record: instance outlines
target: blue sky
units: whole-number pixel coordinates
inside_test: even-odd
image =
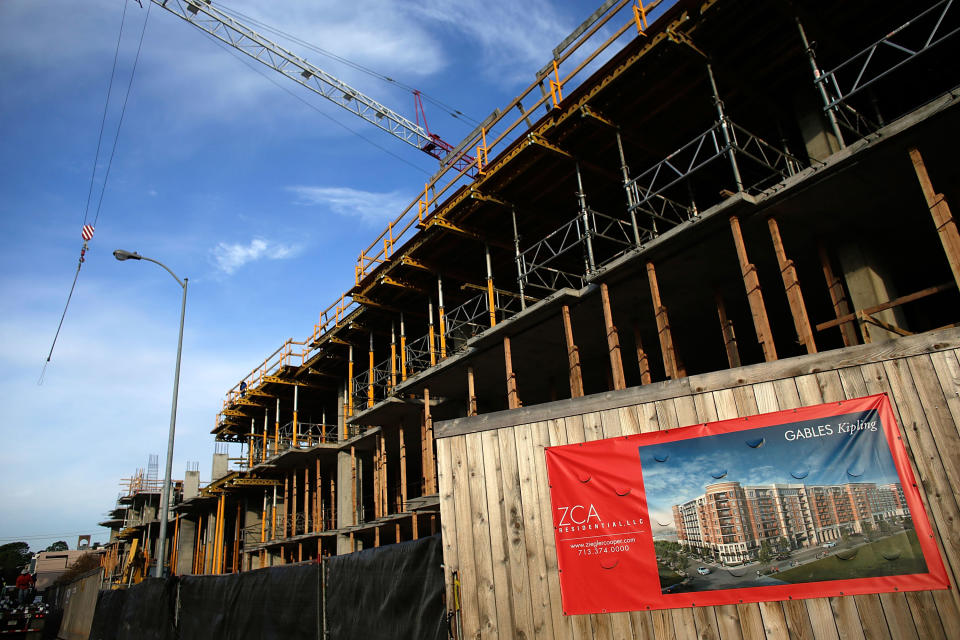
[[[875,411],[767,427],[655,445],[641,446],[639,450],[649,514],[659,525],[653,529],[672,529],[672,507],[702,495],[706,486],[714,483],[736,481],[743,485],[784,484],[829,485],[857,482],[889,483],[899,481],[888,444]],[[877,431],[862,430],[851,433],[840,433],[840,422],[855,422],[858,417],[877,421]],[[828,425],[822,436],[788,440],[785,433],[820,425]]]
[[[268,70],[258,73],[198,30],[155,6],[150,11],[142,50],[93,241],[43,385],[37,384],[77,263],[84,210],[124,1],[4,0],[0,4],[0,274],[0,384],[3,390],[0,461],[5,488],[0,495],[0,543],[25,539],[35,551],[60,538],[75,546],[77,533],[106,534],[96,524],[117,499],[120,480],[146,464],[149,453],[164,455],[181,291],[163,270],[146,262],[118,262],[110,254],[119,247],[156,258],[190,281],[174,474],[181,478],[187,461],[200,461],[201,479],[209,479],[212,427],[224,393],[286,339],[309,336],[319,312],[352,284],[355,257],[418,192],[435,167],[434,161]],[[425,92],[479,120],[520,93],[550,60],[552,48],[595,9],[599,1],[423,0],[416,2],[298,0],[276,3],[229,0],[216,5],[236,10]],[[282,39],[280,43],[408,117],[414,116],[410,93]],[[147,8],[129,2],[103,146],[110,148]],[[474,126],[427,104],[431,128],[455,144]],[[331,117],[389,150],[392,156],[343,129]],[[96,203],[108,155],[102,152],[94,192]]]

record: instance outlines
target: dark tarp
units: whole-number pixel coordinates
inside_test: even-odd
[[[128,589],[116,636],[116,640],[172,640],[176,637],[175,622],[175,614],[177,578],[162,579],[150,578]]]
[[[89,640],[116,640],[120,621],[127,595],[127,590],[102,590],[98,596],[95,612],[90,631]]]
[[[327,559],[326,603],[325,608],[329,640],[362,640],[408,638],[420,640],[446,640],[446,630],[442,597],[444,589],[440,535],[391,545]]]
[[[319,637],[319,611],[320,567],[317,563],[274,567],[243,573],[218,576],[185,576],[180,579],[180,602],[179,627],[181,640],[237,640],[271,638],[282,638],[286,640],[311,639]]]

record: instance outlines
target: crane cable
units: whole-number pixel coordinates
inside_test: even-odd
[[[97,164],[102,146],[106,120],[114,81],[116,74],[120,46],[122,39],[128,2],[124,2],[120,26],[105,103],[91,175],[83,221],[81,235],[83,241],[77,266],[64,308],[57,329],[37,383],[39,385],[43,384],[46,369],[51,360],[53,352],[75,289],[82,265],[85,261],[85,255],[88,249],[88,243],[92,238],[100,213],[113,160],[116,152],[118,140],[142,47],[151,5],[148,5],[140,36],[137,50],[116,129],[107,166],[92,223],[88,224],[92,196],[94,188]]]
[[[294,35],[269,25],[237,10],[226,7],[221,3],[217,7],[226,14],[242,19],[266,31],[285,38],[306,48],[337,61],[349,67],[367,74],[388,83],[393,84],[407,91],[414,92],[415,88],[405,84],[390,77],[317,46]],[[440,108],[453,118],[465,120],[475,125],[480,124],[477,120],[457,109],[421,91],[420,95],[429,102]]]

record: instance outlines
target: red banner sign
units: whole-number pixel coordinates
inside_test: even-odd
[[[602,613],[910,590],[944,589],[950,586],[887,396],[877,396],[657,432],[546,448],[563,606],[566,614]]]

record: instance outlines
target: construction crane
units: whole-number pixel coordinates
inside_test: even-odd
[[[472,175],[474,158],[458,150],[428,129],[420,92],[414,91],[417,122],[412,121],[369,97],[307,61],[259,34],[225,13],[212,6],[211,0],[150,0],[155,4],[165,9],[213,37],[243,53],[361,118],[409,145],[437,159],[443,168],[451,166],[459,172],[466,170]]]

